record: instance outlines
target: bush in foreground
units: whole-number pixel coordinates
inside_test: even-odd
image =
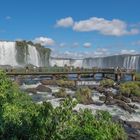
[[[109,113],[103,111],[101,112],[97,112],[94,116],[90,110],[80,110],[79,112],[75,113],[73,109],[77,103],[71,99],[73,98],[66,98],[64,102],[60,103],[60,106],[54,108],[49,102],[45,102],[41,104],[35,104],[30,98],[27,94],[23,93],[8,79],[4,73],[0,71],[0,129],[0,139],[5,140],[119,140],[127,140],[126,135],[123,128],[118,124],[112,121],[112,119]]]

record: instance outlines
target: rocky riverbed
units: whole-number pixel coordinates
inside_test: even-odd
[[[129,97],[119,94],[118,90],[118,86],[116,85],[113,87],[108,87],[104,88],[99,86],[99,83],[96,84],[88,87],[91,89],[91,97],[93,101],[93,103],[90,102],[86,104],[77,104],[77,106],[73,109],[77,111],[80,109],[84,109],[87,108],[92,110],[94,114],[95,110],[101,110],[108,111],[113,117],[114,121],[116,121],[122,124],[122,125],[125,129],[128,135],[128,139],[131,140],[139,140],[140,138],[140,97],[134,95]],[[63,85],[64,84],[59,84],[53,81],[49,82],[46,80],[44,80],[36,84],[32,84],[28,85],[26,84],[21,85],[21,90],[25,91],[31,96],[34,101],[38,103],[42,103],[43,101],[47,101],[51,102],[54,107],[59,105],[59,104],[63,99],[64,98],[59,98],[55,96],[58,91],[63,87],[65,89],[67,96],[72,96],[75,100],[75,95],[76,87],[73,86],[71,82],[70,86],[69,84]]]

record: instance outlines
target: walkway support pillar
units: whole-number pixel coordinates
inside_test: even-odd
[[[80,80],[81,78],[81,74],[77,74],[77,79]]]
[[[94,74],[93,72],[93,80],[95,80],[96,76],[95,72]]]
[[[118,72],[116,75],[115,73],[115,81],[120,81],[121,80],[121,76]]]
[[[102,78],[105,78],[105,73],[102,73]]]
[[[55,80],[56,80],[56,75],[52,75],[52,79]]]
[[[135,74],[130,75],[132,76],[132,81],[136,81],[136,77]]]

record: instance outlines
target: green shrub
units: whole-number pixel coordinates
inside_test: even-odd
[[[93,103],[91,90],[87,87],[83,87],[78,89],[77,90],[75,94],[77,99],[79,103],[85,104],[89,104]]]
[[[89,110],[80,110],[79,112],[75,113],[73,110],[77,103],[71,98],[66,98],[63,103],[62,101],[59,106],[54,108],[49,102],[44,102],[41,104],[35,104],[27,94],[23,93],[14,85],[12,83],[1,70],[0,73],[0,113],[0,139],[3,140],[47,140],[96,140],[127,140],[126,135],[124,129],[118,124],[113,122],[111,116],[106,112],[98,112],[94,114]],[[86,96],[90,95],[89,89],[86,89]]]
[[[133,95],[140,96],[140,82],[129,81],[129,82],[122,83],[119,88],[121,94],[125,95],[126,96],[130,96],[132,94]]]
[[[64,88],[60,88],[58,92],[55,93],[55,97],[60,98],[65,98],[67,95],[66,90]]]
[[[70,81],[66,80],[68,81],[62,80],[57,80],[57,85],[61,87],[67,87],[67,88],[75,86],[75,82],[74,81]]]
[[[113,80],[109,79],[105,79],[100,82],[100,86],[105,87],[113,87],[115,82]]]

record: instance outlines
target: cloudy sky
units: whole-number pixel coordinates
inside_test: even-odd
[[[53,52],[52,55],[59,57],[70,57],[74,58],[79,57],[93,57],[110,55],[117,54],[131,54],[140,53],[140,0],[0,0],[0,40],[17,40],[22,39],[27,40],[31,40],[36,43],[40,43],[45,46],[51,48]]]

